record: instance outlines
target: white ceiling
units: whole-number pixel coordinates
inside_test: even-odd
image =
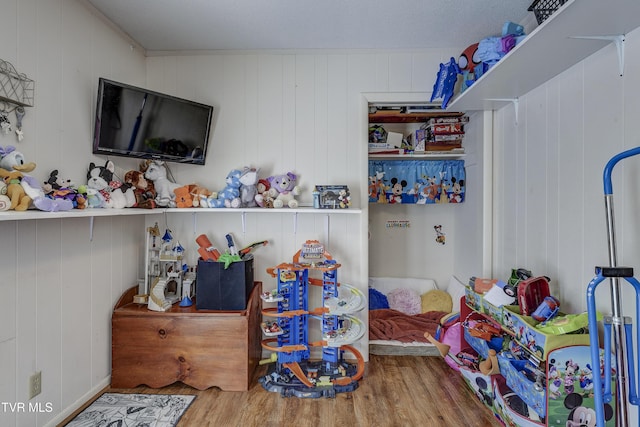
[[[89,0],[89,2],[117,26],[148,51],[288,49],[411,49],[467,46],[486,37],[500,34],[503,24],[507,21],[520,23],[530,14],[527,10],[533,0]]]

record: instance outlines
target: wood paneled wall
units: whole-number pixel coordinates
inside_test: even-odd
[[[110,382],[110,316],[113,305],[124,289],[131,286],[140,273],[140,244],[144,237],[144,217],[95,218],[92,232],[89,218],[13,221],[0,221],[0,239],[3,248],[0,252],[0,402],[25,404],[21,410],[17,407],[0,410],[0,426],[40,426],[55,422],[56,417],[84,401]],[[0,17],[0,58],[13,64],[17,70],[36,82],[34,107],[27,107],[23,125],[25,139],[19,143],[14,134],[0,136],[0,146],[14,145],[38,166],[32,174],[42,182],[53,168],[77,183],[85,183],[89,161],[104,161],[91,155],[93,117],[98,76],[104,76],[141,84],[145,81],[145,59],[142,51],[102,19],[86,2],[79,0],[4,0]],[[28,401],[28,378],[35,371],[42,371],[42,394]],[[29,410],[28,403],[41,403],[42,412]],[[124,168],[135,167],[135,163],[119,163]]]
[[[32,401],[52,404],[53,412],[0,412],[0,425],[53,425],[108,382],[110,367],[110,313],[116,298],[142,274],[144,227],[156,221],[170,227],[189,249],[195,233],[207,232],[218,241],[229,231],[243,244],[269,238],[270,248],[257,253],[256,273],[258,279],[271,284],[264,270],[290,258],[306,239],[327,239],[330,251],[343,264],[340,279],[367,290],[368,260],[366,193],[366,117],[361,93],[395,92],[400,93],[430,92],[438,65],[452,54],[444,51],[224,52],[165,54],[146,57],[142,49],[107,22],[84,0],[12,0],[3,2],[0,29],[4,42],[0,48],[0,56],[35,81],[35,107],[28,108],[24,123],[25,138],[18,148],[39,165],[33,175],[42,181],[53,168],[76,182],[84,183],[89,162],[105,162],[90,154],[97,79],[102,76],[214,105],[216,110],[208,162],[205,167],[172,166],[172,171],[179,183],[196,182],[213,190],[222,189],[227,171],[246,165],[260,166],[263,175],[296,171],[305,190],[299,201],[311,204],[310,191],[315,184],[344,183],[351,187],[355,208],[363,208],[362,214],[246,214],[244,225],[240,214],[163,215],[96,218],[91,229],[90,218],[0,222],[0,237],[6,249],[0,258],[2,299],[0,309],[0,402],[28,402],[28,378],[34,371],[42,370],[43,392]],[[114,157],[119,172],[137,168],[137,161]],[[12,136],[1,136],[0,145],[19,145]],[[366,337],[359,346],[366,355]]]
[[[507,106],[495,113],[494,126],[495,148],[494,225],[494,275],[507,278],[511,267],[527,267],[537,274],[550,276],[552,291],[560,299],[564,312],[581,312],[586,310],[586,289],[597,265],[608,265],[608,256],[603,183],[603,167],[613,155],[640,144],[640,138],[637,128],[640,107],[636,77],[640,68],[640,32],[636,30],[626,36],[624,76],[619,76],[616,49],[612,44],[521,98],[519,104],[519,118],[516,124],[513,106]],[[628,158],[614,168],[613,179],[619,264],[637,267],[640,256],[639,224],[637,211],[640,206],[640,158]],[[608,284],[602,284],[597,293],[599,308],[605,313],[611,312]],[[633,306],[629,304],[625,314],[635,317]],[[635,296],[626,292],[624,301],[632,303]]]

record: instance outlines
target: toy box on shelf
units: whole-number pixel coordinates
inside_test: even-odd
[[[525,316],[520,314],[519,306],[512,305],[503,307],[503,326],[515,339],[520,344],[524,347],[537,358],[541,360],[546,360],[550,351],[557,348],[576,345],[589,345],[589,336],[584,329],[580,329],[571,333],[553,334],[541,329],[537,328],[538,322],[529,316]],[[566,315],[559,313],[556,322],[562,322]]]

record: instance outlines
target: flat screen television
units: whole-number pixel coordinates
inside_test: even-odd
[[[93,147],[93,154],[100,154],[159,160],[189,164],[204,165],[206,156],[214,107],[192,101],[109,80],[104,78],[99,78]]]

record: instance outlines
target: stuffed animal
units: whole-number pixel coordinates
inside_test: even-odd
[[[190,193],[190,185],[186,185],[179,187],[174,190],[176,207],[179,208],[191,208],[193,205],[193,199]]]
[[[136,199],[133,189],[130,185],[117,180],[114,174],[115,166],[112,161],[108,160],[104,166],[98,166],[91,162],[87,172],[87,187],[97,190],[102,196],[105,202],[104,207],[109,208],[114,208],[119,209],[131,207],[136,203]]]
[[[260,179],[257,184],[256,188],[257,192],[255,199],[258,206],[264,208],[273,208],[273,198],[269,194],[270,187],[270,183],[268,179]]]
[[[207,198],[212,196],[212,192],[207,189],[196,184],[192,184],[190,187],[190,195],[191,193],[193,207],[207,207],[206,202]],[[217,197],[217,193],[216,195],[213,197]]]
[[[55,200],[67,200],[72,202],[74,209],[84,209],[86,206],[86,200],[83,194],[76,189],[70,180],[64,180],[60,178],[58,170],[53,170],[47,180],[44,184],[43,187],[46,197]]]
[[[243,170],[239,179],[241,184],[240,189],[240,206],[245,208],[256,207],[257,205],[256,199],[257,191],[258,173],[260,169],[245,167]]]
[[[269,180],[271,187],[268,194],[274,199],[273,204],[274,208],[281,208],[287,206],[290,208],[298,208],[298,202],[295,198],[295,196],[299,195],[300,190],[299,186],[296,185],[297,177],[294,173],[289,172],[286,174],[270,176]]]
[[[240,189],[241,183],[240,181],[241,171],[235,169],[230,171],[226,178],[226,185],[224,189],[217,193],[215,197],[213,195],[206,199],[207,207],[214,208],[220,208],[227,207],[236,208],[240,207]]]
[[[4,148],[0,147],[0,168],[10,171],[14,170],[19,171],[23,174],[20,184],[23,188],[27,196],[29,196],[34,206],[38,209],[44,211],[64,211],[73,209],[73,203],[67,200],[47,198],[42,187],[36,179],[26,174],[35,170],[36,164],[32,162],[26,162],[23,153],[19,152],[12,146],[8,146]]]
[[[86,185],[81,185],[78,190],[83,194],[86,200],[86,208],[104,208],[106,203],[104,198],[100,192],[94,188],[90,188]]]
[[[10,198],[6,195],[7,193],[7,187],[3,180],[0,180],[0,211],[4,211],[9,210],[10,206],[11,206],[11,202]]]
[[[9,171],[5,169],[0,168],[0,176],[7,187],[7,195],[10,200],[10,210],[23,211],[27,210],[31,202],[31,198],[26,194],[21,184],[24,175],[19,171],[13,170]]]
[[[162,161],[148,160],[141,163],[140,169],[144,174],[145,178],[152,181],[157,193],[156,200],[157,206],[168,207],[176,207],[174,190],[182,185],[170,181],[167,177],[167,169],[165,163]]]
[[[124,182],[132,186],[136,201],[132,207],[151,209],[156,207],[155,199],[157,195],[152,181],[146,179],[143,172],[135,170],[129,170],[124,177]]]

